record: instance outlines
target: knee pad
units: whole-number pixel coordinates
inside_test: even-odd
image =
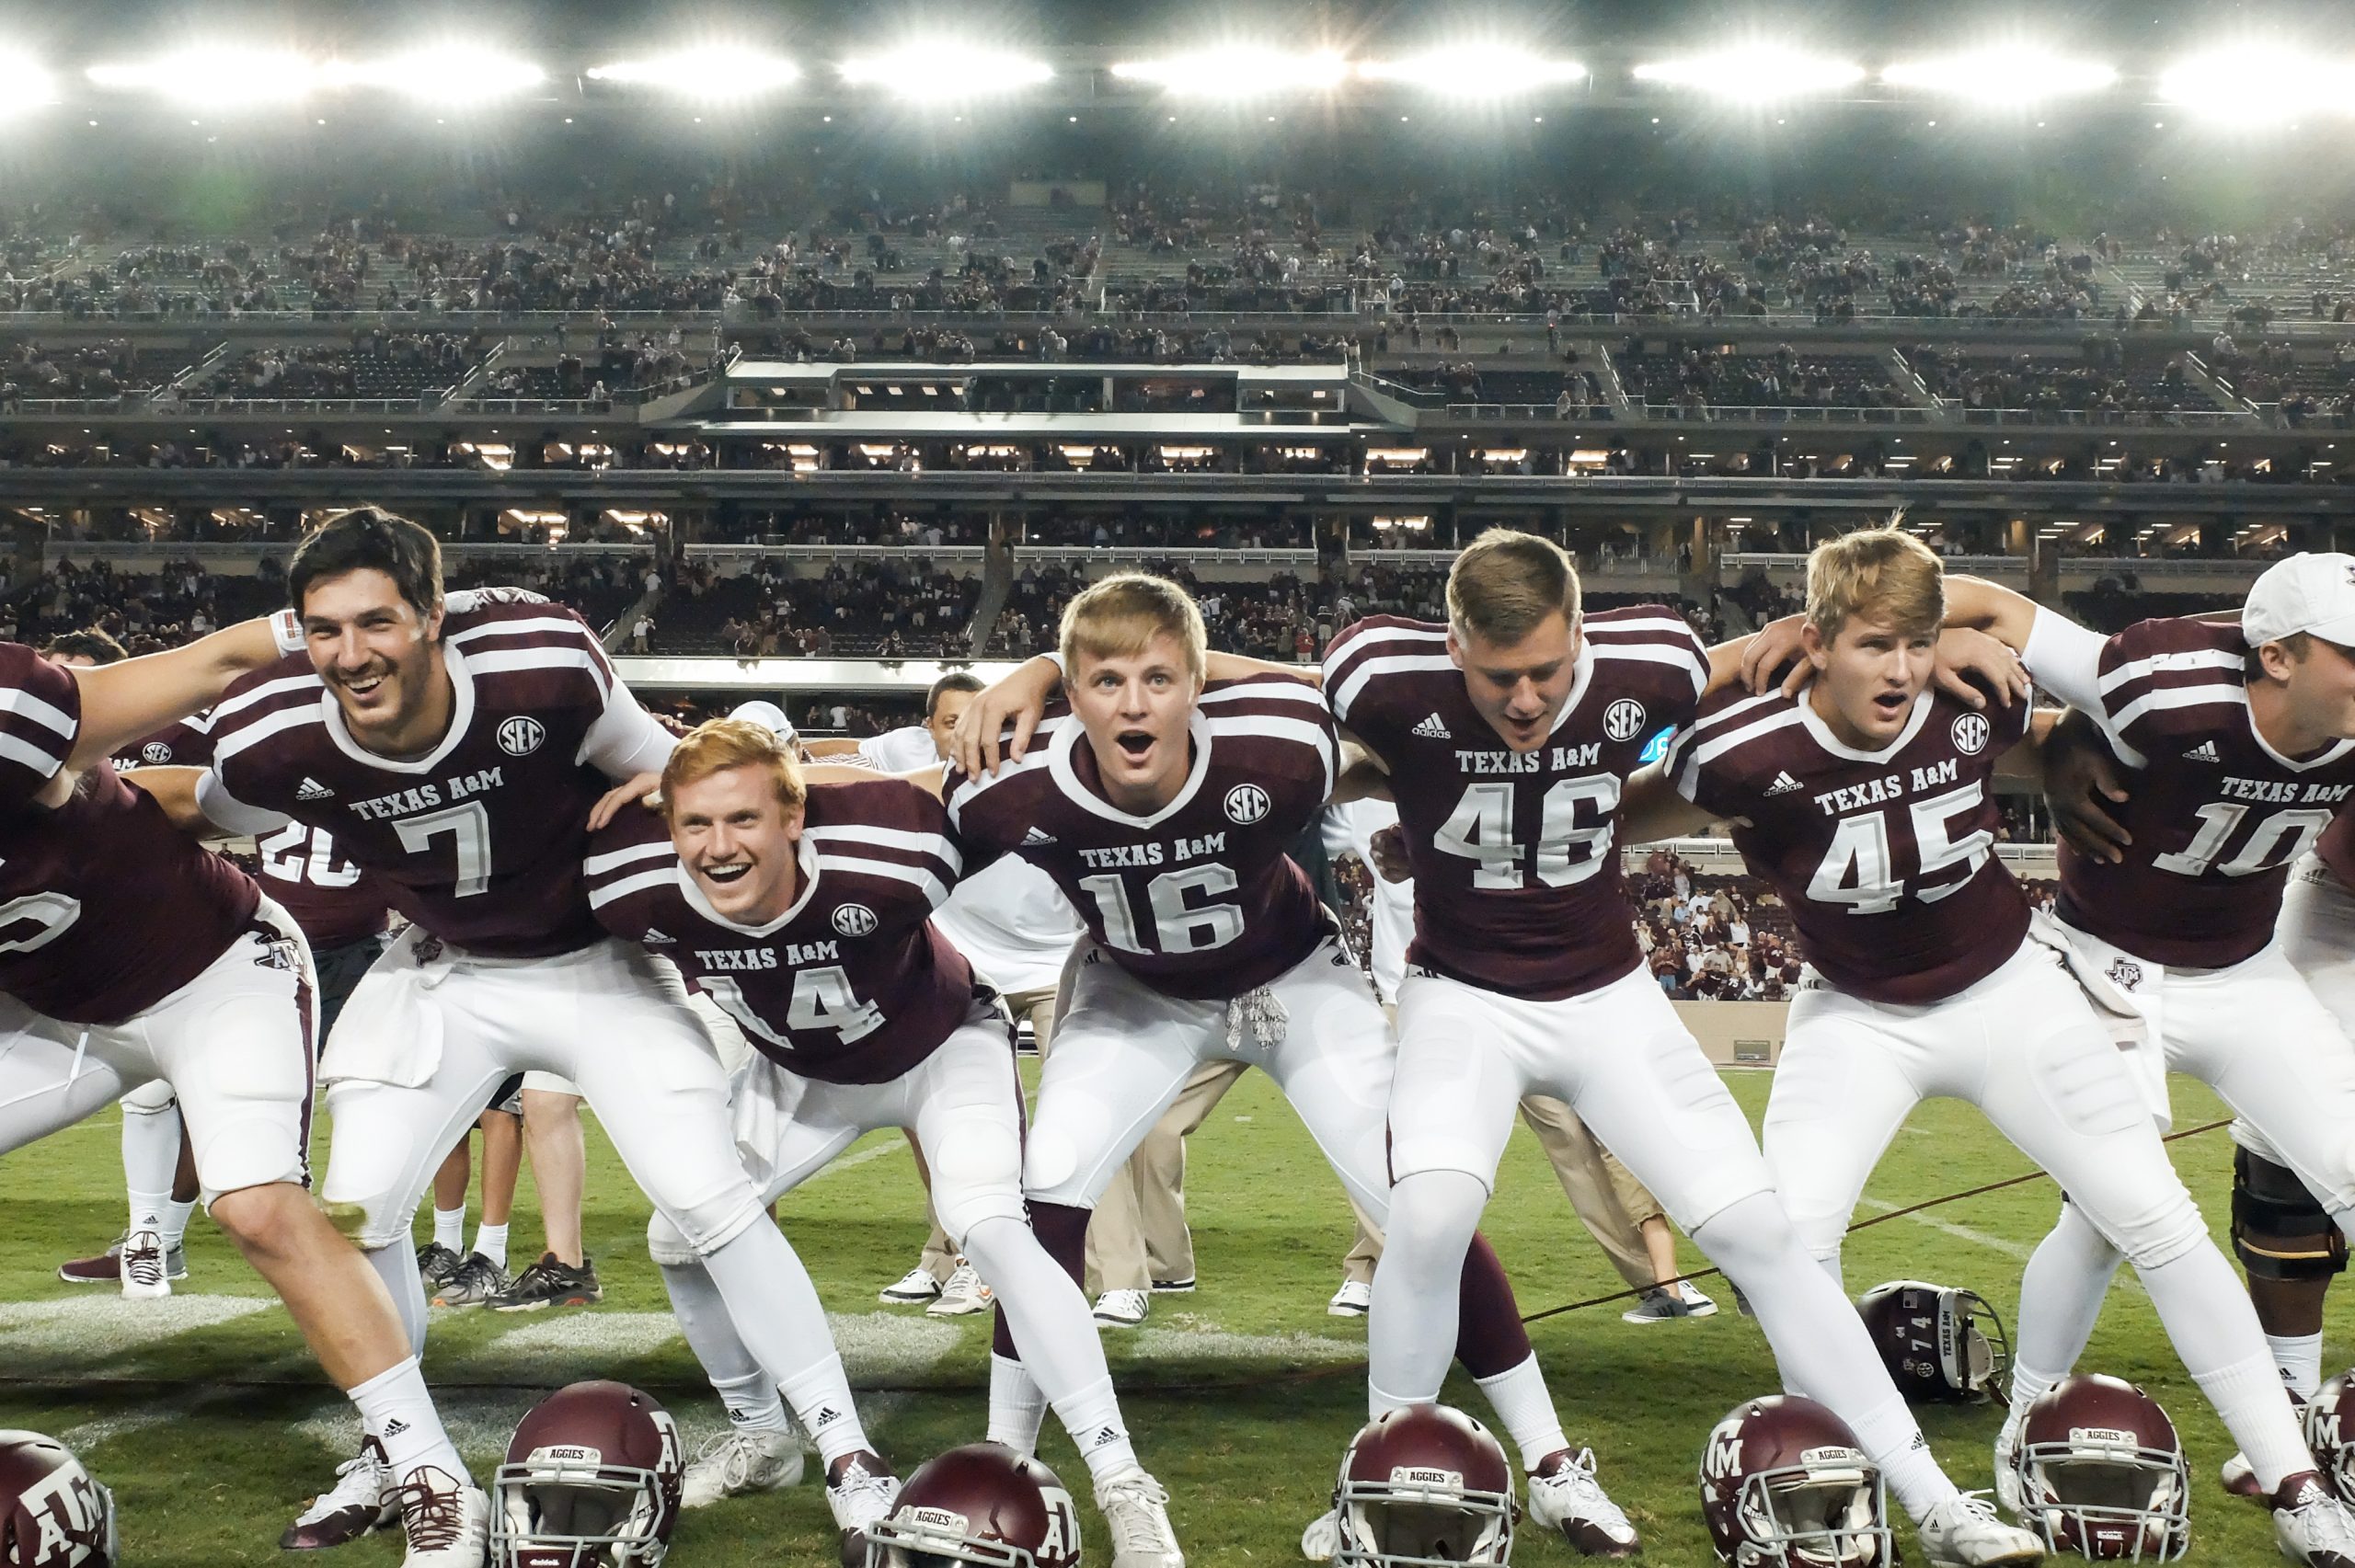
[[[657,1206],[657,1220],[667,1220],[695,1255],[707,1257],[754,1224],[765,1220],[765,1208],[757,1191],[747,1178],[683,1206],[673,1202]]]
[[[154,1116],[172,1111],[178,1103],[171,1082],[159,1078],[144,1084],[122,1097],[121,1104],[124,1115]]]
[[[1467,1248],[1488,1201],[1488,1187],[1477,1177],[1460,1171],[1428,1171],[1407,1176],[1392,1188],[1385,1223],[1386,1254],[1397,1253],[1402,1244],[1416,1251],[1440,1246],[1455,1252]]]
[[[2291,1170],[2244,1149],[2235,1149],[2232,1201],[2232,1239],[2236,1255],[2250,1276],[2280,1280],[2326,1279],[2347,1269],[2349,1246],[2336,1221]]]
[[[699,1259],[696,1251],[678,1227],[658,1211],[649,1219],[647,1239],[649,1256],[658,1266],[679,1267],[695,1265]]]
[[[1022,1174],[1023,1151],[1017,1128],[980,1120],[955,1130],[926,1154],[931,1163],[933,1208],[943,1231],[961,1251],[965,1237],[975,1225],[994,1217],[1024,1223],[1026,1217]]]

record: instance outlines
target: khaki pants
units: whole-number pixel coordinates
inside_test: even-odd
[[[1183,1182],[1184,1134],[1199,1125],[1216,1095],[1180,1130],[1171,1130],[1195,1094],[1191,1083],[1105,1191],[1092,1215],[1087,1234],[1084,1288],[1092,1296],[1112,1289],[1149,1290],[1153,1280],[1191,1277],[1191,1251],[1184,1225],[1182,1193],[1173,1190],[1148,1195],[1149,1173],[1176,1172],[1175,1181]],[[1057,1000],[1054,987],[1007,995],[1005,1001],[1014,1017],[1029,1021],[1042,1058],[1051,1049]],[[928,1203],[932,1227],[918,1265],[944,1283],[955,1267],[955,1254]],[[1165,1272],[1164,1264],[1174,1257],[1184,1260],[1184,1273]],[[1166,1240],[1172,1215],[1178,1242],[1172,1247]],[[1147,1218],[1158,1219],[1162,1230],[1148,1230]]]

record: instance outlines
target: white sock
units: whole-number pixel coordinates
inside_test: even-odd
[[[467,1211],[462,1203],[457,1208],[447,1210],[436,1207],[433,1211],[433,1240],[435,1243],[458,1255],[464,1257],[465,1225]]]
[[[1879,1464],[1890,1493],[1917,1522],[1933,1507],[1957,1494],[1958,1489],[1938,1465],[1905,1401],[1892,1390],[1886,1400],[1847,1418],[1865,1452]]]
[[[1081,1452],[1094,1480],[1099,1484],[1111,1478],[1139,1469],[1139,1460],[1122,1422],[1109,1375],[1053,1402],[1054,1411]]]
[[[428,1307],[414,1249],[404,1240],[398,1243],[368,1251],[362,1254],[385,1285],[409,1338],[412,1357],[421,1356],[425,1343]]]
[[[504,1223],[495,1226],[481,1222],[477,1228],[473,1252],[483,1255],[502,1269],[506,1268],[509,1226]]]
[[[2243,1283],[2215,1246],[2204,1242],[2156,1266],[2138,1266],[2138,1272],[2179,1356],[2249,1461],[2262,1488],[2269,1494],[2288,1476],[2315,1468]]]
[[[739,1430],[760,1431],[784,1431],[789,1428],[781,1396],[764,1373],[756,1371],[749,1376],[727,1379],[712,1379],[713,1386],[726,1407],[732,1428]]]
[[[1034,1455],[1049,1402],[1022,1362],[992,1353],[989,1388],[987,1440],[1005,1446],[1023,1455]]]
[[[2012,1411],[2018,1413],[2075,1365],[2092,1336],[2108,1288],[2123,1256],[2093,1225],[2074,1203],[2063,1203],[2056,1224],[2033,1252],[2023,1273],[2015,1341]]]
[[[2044,1372],[2023,1362],[2015,1361],[2009,1374],[2010,1392],[2009,1420],[2022,1419],[2030,1405],[2066,1374]]]
[[[2323,1335],[2318,1333],[2311,1335],[2298,1336],[2266,1335],[2267,1339],[2285,1387],[2301,1400],[2311,1400],[2317,1392],[2321,1379]]]
[[[176,1103],[167,1103],[161,1110],[147,1110],[127,1102],[124,1105],[120,1146],[126,1185],[133,1212],[133,1229],[153,1228],[153,1219],[144,1228],[139,1222],[142,1215],[155,1215],[168,1198],[177,1174],[183,1122]]]
[[[1499,1421],[1518,1447],[1524,1471],[1535,1471],[1543,1460],[1570,1447],[1554,1408],[1534,1353],[1507,1371],[1476,1379]]]
[[[823,1465],[830,1468],[842,1456],[872,1448],[856,1413],[841,1358],[831,1351],[822,1360],[781,1387],[782,1394],[817,1448]]]
[[[349,1391],[365,1432],[377,1437],[384,1446],[393,1476],[402,1478],[420,1464],[433,1464],[464,1482],[472,1480],[464,1462],[448,1437],[423,1379],[418,1361],[413,1356]]]
[[[1134,1468],[1138,1462],[1122,1421],[1100,1340],[1081,1289],[1046,1252],[1026,1222],[998,1216],[975,1222],[964,1239],[965,1255],[993,1288],[1022,1357],[1028,1378],[1052,1406],[1097,1480]],[[994,1354],[992,1388],[994,1425],[998,1382]]]
[[[193,1201],[184,1203],[175,1199],[167,1202],[163,1218],[162,1237],[167,1252],[181,1247],[197,1204]],[[2316,1365],[2319,1361],[2319,1339],[2317,1335],[2316,1349]]]
[[[1458,1342],[1461,1278],[1465,1258],[1488,1196],[1486,1185],[1469,1173],[1441,1170],[1414,1173],[1394,1185],[1385,1227],[1385,1250],[1373,1279],[1368,1329],[1370,1408],[1374,1416],[1399,1405],[1437,1401]]]
[[[161,1231],[171,1199],[169,1189],[156,1191],[130,1191],[129,1196],[129,1229],[134,1231],[144,1230]]]

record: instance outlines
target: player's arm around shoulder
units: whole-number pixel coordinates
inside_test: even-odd
[[[63,673],[78,690],[79,726],[66,766],[76,773],[117,752],[122,746],[217,703],[240,679],[270,666],[304,646],[291,611],[231,625],[184,647],[103,666],[75,668]]]
[[[1725,819],[1682,795],[1668,771],[1668,758],[1644,765],[1627,778],[1621,798],[1621,840],[1629,846],[1695,835]]]
[[[176,829],[201,841],[224,841],[237,836],[213,820],[203,811],[198,797],[198,785],[207,770],[198,767],[144,767],[121,773],[124,782],[154,798]]]

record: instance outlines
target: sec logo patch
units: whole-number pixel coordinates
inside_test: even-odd
[[[840,934],[850,937],[863,937],[873,933],[879,928],[879,919],[873,910],[863,904],[847,903],[836,907],[832,915],[832,924]]]
[[[1647,715],[1644,704],[1632,699],[1623,698],[1612,703],[1605,710],[1603,722],[1606,737],[1615,742],[1624,742],[1634,738],[1642,732]]]
[[[523,757],[535,751],[546,740],[545,727],[536,720],[525,715],[509,717],[499,726],[496,736],[500,747],[511,756]]]
[[[1966,755],[1976,755],[1984,750],[1992,738],[1992,725],[1983,715],[1974,712],[1959,715],[1952,723],[1950,733],[1955,747]]]
[[[1230,790],[1224,799],[1224,811],[1231,820],[1240,825],[1254,824],[1264,818],[1271,808],[1271,800],[1267,791],[1256,784],[1241,784]]]

